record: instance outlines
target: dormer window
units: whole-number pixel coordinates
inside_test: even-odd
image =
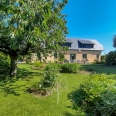
[[[65,43],[61,46],[70,47],[71,47],[71,43],[66,43],[68,42]]]
[[[94,45],[91,41],[83,40],[79,40],[78,43],[78,47],[81,48],[93,48],[94,46]]]
[[[81,48],[93,48],[93,44],[83,44],[82,43]]]

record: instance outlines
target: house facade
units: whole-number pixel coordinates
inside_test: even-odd
[[[96,60],[100,61],[101,59],[101,52],[104,51],[103,45],[101,45],[98,41],[89,39],[83,39],[71,38],[67,38],[65,44],[62,45],[68,47],[68,49],[65,53],[64,56],[66,60],[64,61],[71,62],[84,63],[88,62],[87,63],[89,62],[90,63],[95,61]],[[44,60],[48,62],[50,61],[53,62],[58,60],[57,55],[53,53],[54,54],[50,54],[47,58],[41,56],[41,60],[44,61]],[[37,54],[33,54],[33,58],[32,58],[34,62],[37,58],[38,60],[37,56],[38,56]]]
[[[64,56],[67,62],[75,62],[79,63],[83,62],[86,63],[84,62],[88,62],[90,63],[95,61],[93,60],[97,60],[100,61],[101,59],[101,53],[104,49],[103,47],[98,41],[89,39],[81,39],[71,38],[67,38],[65,44],[62,45],[65,46],[69,48],[65,53]],[[53,62],[57,60],[57,56],[54,54],[50,55],[50,56],[46,58],[46,61],[50,61]],[[41,58],[44,59],[44,57]]]
[[[69,50],[66,52],[65,57],[70,63],[71,61],[78,62],[84,62],[86,61],[92,63],[90,62],[94,62],[94,60],[96,60],[100,61],[101,59],[101,53],[104,49],[102,45],[97,41],[96,40],[82,39],[74,39],[70,38],[72,39],[67,39],[66,42],[65,46],[69,47]]]

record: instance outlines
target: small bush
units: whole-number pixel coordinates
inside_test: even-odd
[[[40,82],[38,83],[36,83],[26,90],[28,91],[28,92],[41,95],[45,95],[43,96],[51,94],[51,91],[52,89],[56,84],[57,79],[59,70],[58,69],[58,65],[57,65],[53,63],[49,63],[46,67],[42,75],[42,78]]]
[[[95,64],[105,64],[106,63],[105,60],[98,61],[100,60],[96,59],[94,61]]]
[[[61,72],[66,73],[77,73],[78,68],[78,64],[76,63],[65,63],[67,64],[62,64],[61,67]]]
[[[104,64],[106,64],[106,62],[107,61],[103,60],[99,63]]]
[[[79,90],[77,90],[73,92],[68,96],[71,101],[73,101],[73,108],[76,110],[78,110],[79,106],[82,110],[84,110],[88,116],[115,116],[116,112],[116,81],[113,76],[107,77],[109,76],[102,74],[104,75],[95,75],[91,76],[91,78],[82,84],[80,86]]]
[[[106,55],[101,55],[101,61],[105,61],[106,59]]]
[[[100,63],[98,59],[95,59],[94,62],[96,64]]]
[[[31,68],[33,69],[38,70],[44,70],[46,66],[46,64],[42,62],[38,61],[36,61],[36,63],[35,61],[33,65],[35,66]]]
[[[58,69],[60,65],[55,63],[50,63],[46,66],[45,70],[49,70],[50,68],[54,68],[54,70],[58,70]]]
[[[58,66],[59,65],[52,63],[51,63],[47,65],[45,69],[41,83],[41,87],[46,88],[55,86],[57,77],[58,77],[58,71],[59,73]]]
[[[35,63],[34,61],[34,66],[36,67],[40,67],[42,63],[40,61],[36,61]]]

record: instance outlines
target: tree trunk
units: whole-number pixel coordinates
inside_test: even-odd
[[[19,57],[10,55],[10,60],[11,58],[10,65],[10,74],[11,76],[15,76],[17,73],[17,58]]]

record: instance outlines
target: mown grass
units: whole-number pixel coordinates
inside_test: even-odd
[[[18,73],[17,77],[11,79],[6,73],[0,75],[0,116],[76,116],[76,112],[71,108],[71,104],[67,97],[67,95],[71,92],[76,88],[78,88],[81,83],[89,77],[89,74],[61,74],[59,77],[60,82],[62,85],[62,86],[58,91],[60,94],[59,99],[58,101],[58,96],[57,91],[54,91],[53,95],[41,97],[43,96],[37,96],[29,94],[26,90],[35,83],[39,82],[40,81],[42,72],[37,70],[33,70],[31,69],[32,65],[31,65],[22,64],[18,65]],[[94,70],[95,72],[100,73],[116,74],[115,67],[106,67],[102,65],[98,65],[92,64],[90,65],[81,65],[80,68],[82,70],[86,70],[89,68],[95,69]]]
[[[92,69],[92,70],[96,72],[94,73],[100,74],[104,73],[109,75],[110,74],[116,74],[116,66],[110,66],[102,64],[83,64],[85,65],[80,65],[80,69],[83,70],[88,70]]]

